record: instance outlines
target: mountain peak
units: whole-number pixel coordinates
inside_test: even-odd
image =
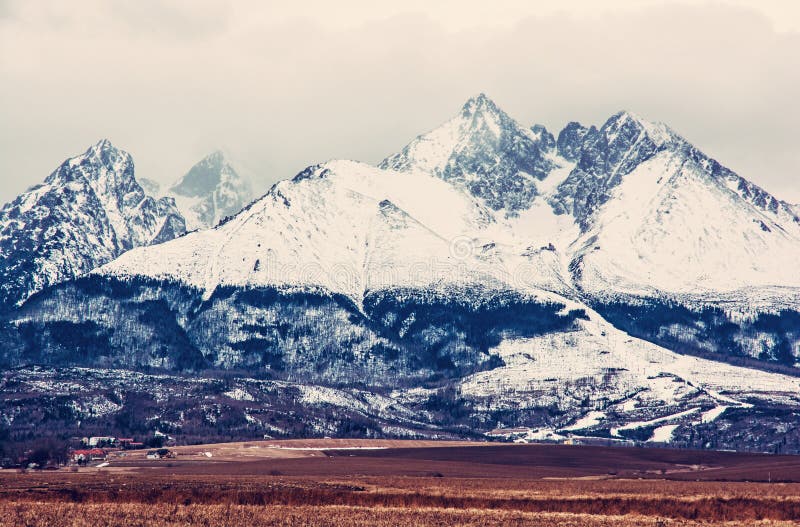
[[[227,160],[225,154],[220,150],[215,150],[196,163],[178,182],[169,189],[168,195],[174,199],[186,219],[188,229],[208,228],[217,224],[221,219],[239,212],[252,198],[252,190],[249,183],[240,176]]]
[[[621,109],[610,117],[609,120],[625,120],[630,119],[636,121],[643,121],[644,119],[638,114],[632,111],[625,109]]]
[[[556,166],[545,154],[549,149],[550,138],[544,142],[542,135],[523,126],[508,115],[482,92],[467,101],[458,114],[433,131],[417,137],[400,152],[386,159],[378,166],[399,171],[417,170],[430,173],[455,185],[482,199],[493,210],[505,209],[509,213],[528,208],[537,194],[535,181],[544,179]]]
[[[487,111],[494,113],[500,112],[499,107],[484,93],[480,93],[468,99],[462,107],[462,114],[467,115],[473,115],[480,112]]]
[[[631,111],[627,110],[621,110],[611,116],[603,125],[600,130],[608,136],[610,142],[617,137],[617,131],[624,129],[636,130],[640,133],[644,133],[655,145],[660,146],[677,139],[677,135],[663,123],[650,121]]]
[[[226,163],[227,159],[223,151],[218,149],[208,154],[202,161],[206,161],[210,163]]]
[[[608,118],[600,129],[618,128],[626,125],[635,126],[639,128],[644,128],[649,125],[650,126],[655,125],[655,123],[651,123],[640,116],[640,115],[628,110],[623,109],[615,113]]]
[[[119,148],[115,147],[110,140],[106,138],[103,138],[98,141],[89,147],[84,154],[84,156],[91,157],[100,157],[109,152],[122,152]]]
[[[557,212],[568,212],[574,215],[583,229],[589,228],[589,218],[596,210],[610,199],[612,190],[621,184],[624,178],[643,163],[664,151],[679,153],[686,151],[698,159],[707,159],[676,133],[662,123],[649,121],[631,111],[621,110],[609,117],[599,129],[594,127],[586,128],[577,123],[569,123],[559,135],[558,142],[559,153],[567,159],[576,162],[576,167],[559,186],[557,193],[551,202]]]
[[[97,151],[106,150],[114,147],[112,143],[109,139],[105,138],[101,138],[96,142],[89,147],[87,151]]]
[[[88,181],[105,181],[109,176],[120,181],[133,179],[134,165],[132,156],[127,152],[114,146],[108,139],[101,139],[82,153],[64,161],[60,167],[46,178],[45,183],[56,184],[71,181],[77,178],[84,178]],[[81,166],[85,169],[78,170]]]
[[[66,160],[39,185],[19,196],[0,210],[0,304],[18,304],[47,286],[77,277],[133,248],[174,238],[184,232],[184,221],[171,201],[154,199],[146,194],[135,178],[133,161],[131,155],[113,146],[106,138],[91,146],[83,153]]]
[[[190,169],[170,190],[178,194],[188,196],[201,196],[213,191],[221,182],[226,172],[231,173],[235,178],[239,178],[235,171],[226,160],[224,155],[220,150],[216,150],[207,155],[194,165]]]

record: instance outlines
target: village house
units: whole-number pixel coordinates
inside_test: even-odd
[[[85,442],[91,447],[97,447],[103,445],[113,446],[117,438],[108,436],[96,436],[88,438]]]
[[[133,438],[117,438],[115,445],[122,449],[126,450],[135,449],[139,449],[144,447],[144,443],[135,441]]]
[[[151,450],[147,452],[146,457],[148,459],[160,459],[173,458],[175,457],[175,453],[165,448],[160,448],[162,449]]]
[[[71,459],[74,463],[86,463],[92,461],[104,461],[106,458],[106,453],[103,449],[97,448],[90,449],[72,450]]]

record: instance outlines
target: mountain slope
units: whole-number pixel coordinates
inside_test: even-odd
[[[578,241],[579,282],[584,289],[596,292],[612,290],[616,293],[662,292],[684,294],[706,294],[723,293],[739,289],[771,286],[800,287],[800,277],[785,263],[800,258],[800,222],[790,209],[770,197],[763,201],[763,191],[732,174],[717,175],[707,170],[703,164],[686,151],[664,151],[641,163],[615,188],[609,192],[608,203],[590,218],[591,223]]]
[[[83,154],[67,160],[40,185],[34,187],[0,209],[0,304],[20,303],[36,292],[50,285],[79,276],[114,259],[131,248],[170,240],[184,232],[184,222],[171,199],[155,199],[145,193],[134,177],[133,160],[129,154],[116,148],[106,139],[92,146]]]
[[[166,192],[166,196],[173,198],[178,208],[185,217],[188,231],[213,227],[222,219],[236,214],[253,199],[253,192],[249,183],[238,174],[226,159],[222,152],[217,151],[207,156],[196,164],[177,182]]]
[[[549,200],[556,212],[571,214],[582,230],[568,250],[569,266],[575,288],[607,318],[633,334],[674,349],[718,357],[744,356],[792,365],[800,359],[800,304],[800,281],[787,263],[800,258],[800,220],[795,209],[714,161],[664,125],[651,123],[625,111],[612,116],[600,129],[567,126],[574,137],[568,142],[566,131],[560,135],[561,143],[581,146],[575,150],[576,165]]]
[[[645,341],[633,338],[610,325],[596,313],[589,311],[587,320],[580,320],[572,330],[524,339],[506,340],[495,350],[505,363],[502,367],[472,374],[459,382],[461,397],[472,399],[494,411],[537,407],[543,415],[538,428],[559,433],[563,436],[569,433],[588,435],[650,439],[659,425],[679,425],[671,432],[675,440],[686,440],[701,423],[701,416],[714,408],[730,411],[742,411],[775,404],[796,407],[800,402],[800,378],[768,373],[677,354]],[[547,407],[558,409],[553,419],[540,409]]]

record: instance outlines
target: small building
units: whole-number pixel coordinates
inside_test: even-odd
[[[104,461],[106,458],[106,453],[103,449],[97,448],[91,449],[84,449],[71,451],[71,460],[76,463],[86,463],[92,461]]]
[[[108,436],[95,436],[89,438],[87,444],[91,447],[96,447],[103,444],[112,445],[116,442],[116,438]]]
[[[164,448],[160,448],[162,449],[151,450],[147,452],[146,457],[148,459],[157,459],[174,458],[175,456],[174,452],[170,451],[171,450]]]

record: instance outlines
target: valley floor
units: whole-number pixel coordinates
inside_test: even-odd
[[[176,448],[176,459],[148,460],[137,456],[111,461],[108,466],[41,472],[0,471],[0,524],[7,526],[188,526],[203,525],[256,526],[523,525],[542,526],[795,525],[800,513],[800,458],[719,452],[553,445],[514,445],[391,441],[310,440],[258,442]]]

